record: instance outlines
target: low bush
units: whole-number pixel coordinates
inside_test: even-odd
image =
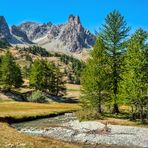
[[[39,55],[43,57],[48,57],[49,56],[49,52],[44,48],[37,46],[31,46],[29,47],[25,47],[18,50],[23,51],[25,51],[29,53],[31,53],[35,55]],[[50,56],[51,56],[51,55],[50,54]]]
[[[102,115],[95,110],[93,109],[86,109],[88,110],[84,109],[86,110],[80,110],[75,113],[75,114],[80,121],[81,121],[85,120],[83,121],[92,120],[96,120],[101,119],[104,117]]]
[[[38,90],[34,92],[26,99],[30,102],[43,103],[47,102],[46,101],[46,95],[42,92]]]

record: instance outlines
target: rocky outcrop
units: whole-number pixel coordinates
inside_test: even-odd
[[[25,23],[24,23],[17,27],[17,28],[26,34],[29,39],[29,40],[33,41],[37,39],[41,38],[46,35],[47,35],[47,34],[50,29],[52,25],[51,23],[43,24],[41,24],[33,22],[27,22]]]
[[[18,28],[15,26],[14,25],[9,29],[8,25],[4,17],[5,16],[0,16],[0,40],[3,40],[9,42],[9,43],[14,45],[17,44],[32,44],[32,42],[28,39],[27,35]]]
[[[32,44],[32,43],[28,38],[26,34],[20,29],[14,25],[11,27],[11,31],[12,35],[16,36],[16,38],[19,38],[20,42],[24,43],[25,45],[25,43],[30,44],[28,43]]]
[[[2,16],[0,16],[0,39],[7,40],[7,41],[11,39],[11,36],[9,28],[7,23],[4,17]]]
[[[85,30],[80,21],[80,19],[77,15],[76,17],[72,15],[69,18],[68,23],[67,23],[62,27],[61,32],[59,36],[59,40],[63,42],[67,47],[70,51],[75,52],[75,51],[79,51],[83,48],[90,48],[94,43],[95,39],[94,35],[93,35],[87,30]]]

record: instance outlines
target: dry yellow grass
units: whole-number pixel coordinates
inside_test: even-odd
[[[24,87],[20,87],[22,88],[15,88],[12,90],[20,93],[26,93],[32,91],[33,91],[35,90],[30,88]],[[24,79],[23,82],[24,80],[24,84],[22,85],[27,86],[28,86],[29,80]]]
[[[0,102],[8,101],[12,101],[12,99],[2,93],[0,93]]]
[[[65,98],[66,97],[67,98],[80,99],[80,92],[76,91],[67,91]]]
[[[19,102],[3,102],[1,103],[0,104],[0,117],[4,117],[3,118],[7,117],[11,117],[17,119],[32,117],[41,116],[46,116],[55,113],[55,114],[58,113],[74,110],[76,110],[80,108],[79,105],[75,104],[58,103],[44,104],[35,103]]]
[[[72,84],[66,84],[66,88],[69,89],[81,90],[80,89],[80,85]]]
[[[67,84],[65,85],[67,89],[67,90],[66,96],[64,97],[70,98],[79,99],[80,97],[80,85],[72,84]]]

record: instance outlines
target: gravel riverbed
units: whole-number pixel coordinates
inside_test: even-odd
[[[42,126],[40,124],[43,119],[39,122],[35,121],[37,125],[39,124],[40,126],[34,126],[35,124],[34,122],[32,126],[25,124],[25,126],[23,126],[19,124],[14,125],[19,131],[20,132],[33,135],[37,135],[41,136],[50,137],[66,141],[73,142],[79,142],[87,144],[100,144],[115,145],[124,146],[135,147],[139,147],[148,148],[148,128],[143,128],[128,126],[112,125],[108,125],[110,132],[106,133],[95,133],[90,131],[100,130],[101,131],[104,127],[105,125],[99,122],[93,121],[79,122],[76,118],[66,117],[66,119],[62,117],[61,118],[57,117],[56,117],[52,120],[51,120],[45,119],[44,124],[46,123],[46,126]],[[51,121],[53,122],[47,126],[48,122],[51,123],[50,120]],[[58,122],[56,121],[60,121],[60,123]],[[53,124],[54,122],[57,124]],[[70,119],[70,120],[67,119],[71,118]]]

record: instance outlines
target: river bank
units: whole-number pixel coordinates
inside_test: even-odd
[[[41,136],[50,138],[54,138],[59,140],[63,140],[67,142],[82,143],[85,145],[114,145],[114,148],[118,147],[118,146],[134,148],[139,147],[147,148],[148,146],[148,138],[147,140],[148,134],[148,128],[142,128],[129,126],[111,125],[107,125],[110,130],[110,132],[106,133],[101,132],[105,125],[97,121],[91,121],[79,122],[76,118],[76,117],[71,114],[64,114],[66,115],[58,116],[53,118],[37,120],[37,121],[26,122],[18,124],[14,124],[13,127],[17,128],[20,133],[23,133],[36,136]],[[100,133],[95,133],[94,131],[96,130],[100,130]]]
[[[79,122],[75,116],[69,112],[80,109],[80,107],[76,104],[72,104],[56,103],[44,104],[19,102],[0,102],[0,120],[4,119],[6,121],[10,123],[19,122],[16,124],[10,125],[5,122],[0,122],[0,148],[10,147],[21,148],[40,148],[44,147],[45,148],[51,147],[55,147],[59,148],[63,147],[76,148],[74,147],[85,148],[99,147],[104,148],[122,148],[143,147],[147,146],[147,141],[148,133],[146,128],[130,127],[132,126],[109,125],[109,128],[111,128],[111,132],[107,133],[96,133],[92,132],[96,129],[101,130],[104,128],[104,124],[99,121]]]
[[[52,148],[52,147],[61,148],[61,147],[65,148],[81,148],[80,144],[75,144],[67,142],[63,142],[62,140],[58,140],[51,138],[47,138],[40,136],[36,136],[38,137],[31,136],[21,133],[19,133],[16,129],[11,127],[9,123],[20,122],[42,118],[57,116],[66,112],[70,112],[76,110],[80,108],[78,104],[58,103],[41,104],[39,103],[20,102],[10,101],[3,101],[1,102],[0,103],[0,148],[49,148],[49,146]]]

